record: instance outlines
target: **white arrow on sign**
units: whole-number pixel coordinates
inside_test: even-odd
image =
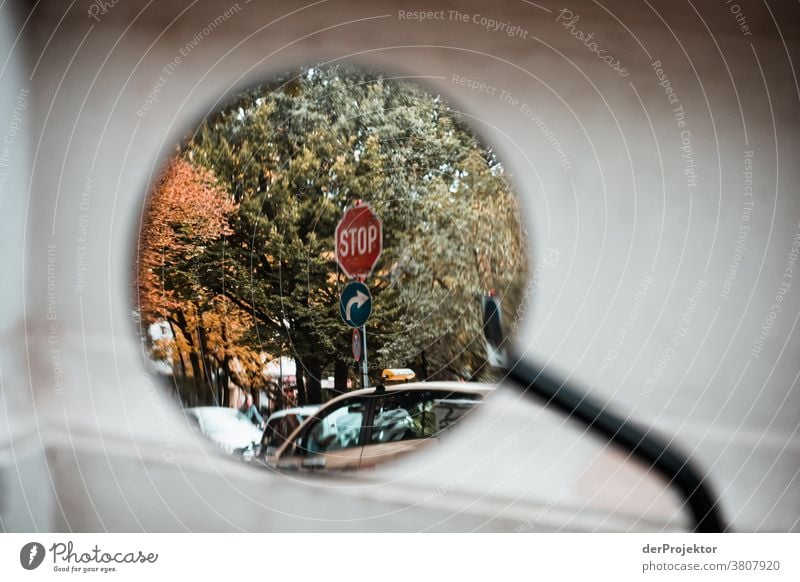
[[[360,291],[357,291],[356,296],[352,298],[347,302],[346,309],[346,316],[349,321],[352,321],[351,312],[352,306],[355,304],[359,309],[365,303],[369,300],[369,296]]]

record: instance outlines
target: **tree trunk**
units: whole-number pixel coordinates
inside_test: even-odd
[[[221,406],[227,406],[227,397],[229,378],[227,359],[226,357],[221,363],[219,371],[216,377],[215,388],[218,394],[218,400]]]
[[[334,392],[337,394],[341,394],[347,392],[348,367],[346,361],[342,358],[337,357],[335,361],[334,374]]]
[[[215,367],[213,364],[213,360],[208,350],[205,332],[202,322],[202,318],[198,318],[197,330],[200,346],[200,351],[201,361],[203,366],[205,385],[206,390],[210,393],[216,406],[221,406],[222,402],[217,397],[215,385]]]
[[[303,406],[307,404],[306,390],[305,386],[304,375],[302,367],[299,361],[296,361],[296,378],[297,398],[299,406]]]
[[[271,413],[280,410],[284,408],[284,397],[282,385],[283,385],[282,380],[281,382],[268,384],[268,394],[272,393],[272,398],[270,410]]]
[[[202,376],[202,369],[192,336],[188,329],[188,324],[182,311],[178,309],[176,317],[175,323],[183,335],[189,347],[189,357],[193,375],[193,382],[197,390],[199,390],[201,386]]]
[[[187,374],[185,360],[182,353],[180,349],[177,348],[177,334],[172,320],[168,317],[167,322],[173,337],[173,341],[175,341],[175,348],[178,353],[179,357],[181,373],[182,377],[186,378]]]
[[[321,378],[323,367],[320,363],[314,362],[309,365],[308,370],[307,393],[307,399],[309,404],[322,404],[321,383]]]
[[[200,350],[200,361],[202,362],[204,377],[205,381],[210,384],[211,378],[211,367],[209,364],[208,352],[204,329],[202,323],[198,323],[196,327]]]
[[[220,399],[221,406],[229,406],[229,393],[228,388],[230,376],[230,359],[228,347],[227,328],[223,320],[222,327],[222,336],[223,344],[225,347],[225,353],[221,364],[221,368],[218,377],[218,384],[220,392]]]

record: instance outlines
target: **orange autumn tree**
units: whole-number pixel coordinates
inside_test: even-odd
[[[231,374],[231,362],[236,361],[235,369],[251,372],[243,378],[241,373],[234,373],[234,381],[246,388],[258,388],[253,380],[262,366],[258,353],[247,347],[246,337],[250,332],[250,318],[225,298],[207,294],[199,283],[199,269],[208,268],[204,263],[204,253],[209,244],[231,233],[229,218],[237,209],[237,205],[217,181],[212,171],[192,164],[176,154],[166,164],[151,195],[140,233],[138,269],[139,318],[146,331],[155,323],[166,324],[170,332],[156,339],[145,333],[155,358],[170,361],[177,382],[186,386],[189,378],[195,391],[207,394],[195,394],[191,400],[224,403]]]
[[[193,275],[192,263],[201,256],[205,245],[231,232],[228,217],[237,207],[225,190],[218,185],[212,171],[193,165],[177,155],[171,158],[162,171],[151,195],[140,233],[139,248],[139,304],[142,321],[147,324],[169,316],[182,300],[193,297],[197,290],[196,279]]]

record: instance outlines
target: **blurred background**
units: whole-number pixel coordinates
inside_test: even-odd
[[[5,530],[118,531],[476,531],[660,531],[686,528],[681,503],[657,478],[572,423],[503,385],[441,446],[366,473],[313,478],[271,473],[230,459],[197,433],[151,367],[136,312],[138,243],[150,191],[178,145],[232,95],[303,66],[354,65],[412,81],[453,106],[499,160],[519,202],[527,248],[527,280],[505,315],[520,353],[675,442],[703,468],[735,530],[796,531],[800,527],[798,350],[800,219],[797,116],[800,97],[797,76],[799,8],[785,3],[574,2],[569,8],[545,2],[517,2],[494,6],[473,2],[329,2],[77,2],[66,6],[8,1],[0,7],[0,98],[5,116],[0,128],[0,217],[6,276],[0,279],[0,527]],[[487,233],[497,226],[487,212]]]

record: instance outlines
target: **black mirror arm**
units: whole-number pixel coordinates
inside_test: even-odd
[[[559,410],[568,416],[581,422],[607,440],[622,448],[666,478],[669,484],[680,492],[694,521],[693,531],[703,533],[717,533],[726,531],[727,527],[721,515],[718,501],[711,491],[705,480],[685,455],[678,451],[676,447],[637,425],[611,412],[588,396],[577,391],[520,358],[506,355],[506,376],[519,385],[523,393]]]

